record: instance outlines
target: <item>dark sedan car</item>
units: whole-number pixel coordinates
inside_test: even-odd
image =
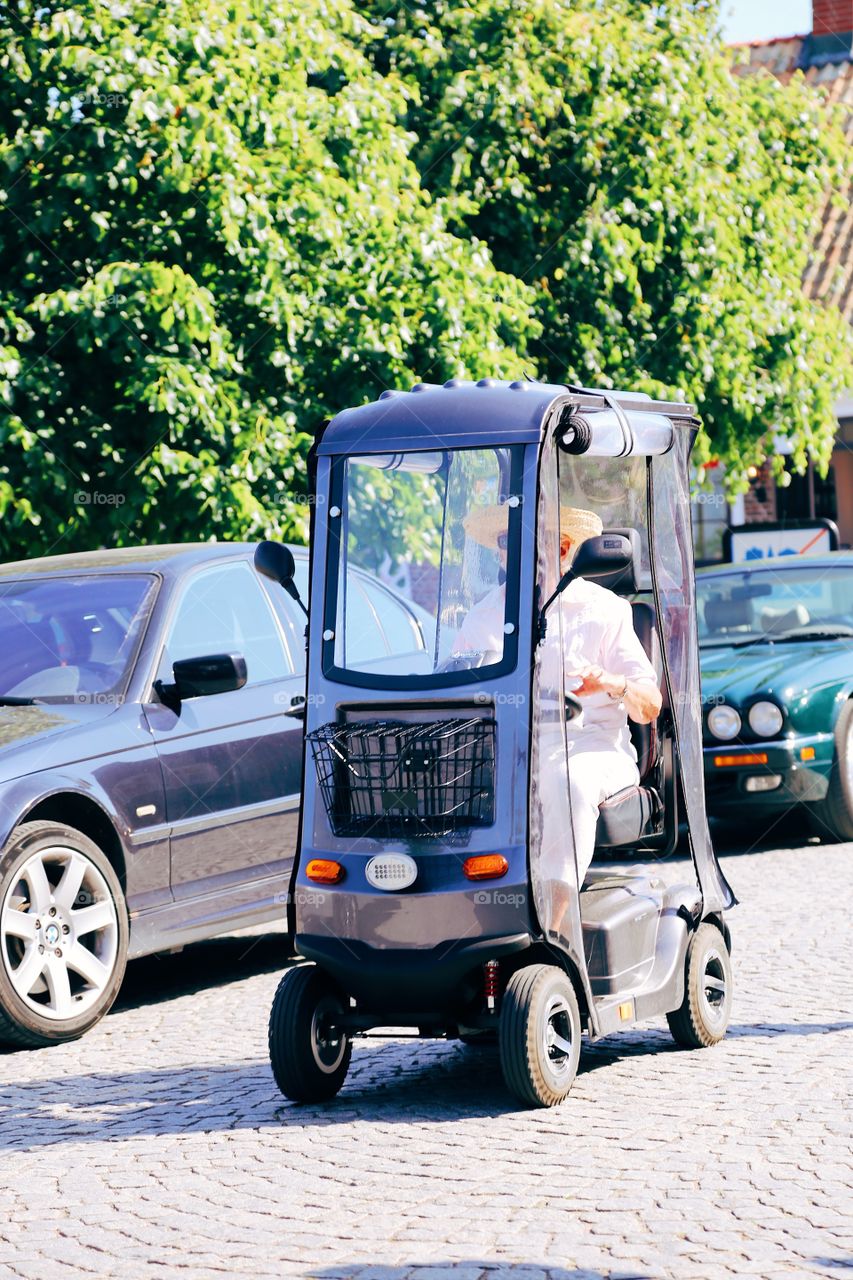
[[[253,571],[249,544],[154,547],[67,555],[0,566],[0,960],[0,1040],[34,1046],[80,1036],[107,1011],[119,988],[127,959],[282,916],[295,845],[301,782],[305,615],[297,603]],[[359,640],[370,653],[415,651],[425,644],[422,618],[375,578],[359,577]],[[307,601],[307,553],[295,547],[297,585]]]
[[[811,556],[786,556],[704,570],[696,574],[705,730],[705,773],[709,812],[741,819],[750,810],[764,817],[803,805],[817,833],[829,839],[853,840],[853,553],[835,552]]]

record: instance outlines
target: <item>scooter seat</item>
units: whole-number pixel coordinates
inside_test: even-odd
[[[636,844],[648,834],[660,808],[660,801],[657,795],[651,788],[634,785],[621,790],[600,804],[595,840],[596,849],[609,849]]]

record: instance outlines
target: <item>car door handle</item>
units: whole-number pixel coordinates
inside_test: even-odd
[[[306,699],[304,695],[297,695],[292,698],[290,706],[282,713],[286,716],[297,719],[304,719],[307,705]]]

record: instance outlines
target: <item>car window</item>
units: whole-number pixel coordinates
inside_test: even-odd
[[[711,646],[733,641],[774,638],[790,633],[803,633],[807,628],[853,627],[853,571],[849,565],[810,564],[780,557],[772,568],[746,569],[697,577],[696,587],[700,644]]]
[[[422,650],[424,646],[421,632],[410,610],[380,586],[369,581],[362,580],[358,583],[366,595],[383,631],[387,644],[387,651],[393,655],[402,655]]]
[[[284,590],[279,584],[264,581],[261,585],[271,603],[283,630],[289,658],[289,664],[294,674],[303,676],[306,671],[306,642],[305,637],[307,617],[297,603]],[[300,592],[301,598],[307,602],[307,597]]]
[[[346,595],[346,659],[348,664],[364,664],[388,654],[388,648],[375,611],[364,592],[360,579],[351,576]],[[339,600],[338,650],[342,652],[343,629],[342,624],[342,596]],[[343,665],[342,657],[337,665]]]
[[[307,607],[309,602],[309,567],[307,559],[299,558],[295,560],[294,582],[299,592],[301,598]]]
[[[247,563],[237,562],[201,571],[184,588],[167,635],[166,648],[158,673],[160,679],[171,681],[171,666],[175,661],[219,653],[240,653],[246,660],[249,684],[256,684],[293,674],[270,606],[253,571]]]

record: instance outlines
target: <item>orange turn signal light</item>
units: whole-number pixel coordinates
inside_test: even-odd
[[[323,859],[313,859],[308,862],[306,869],[306,877],[313,882],[325,884],[337,884],[344,878],[345,869],[338,861]]]
[[[509,862],[503,855],[497,854],[469,856],[463,864],[463,873],[470,880],[480,880],[503,877],[509,869]]]
[[[814,760],[816,754],[814,746],[808,746],[800,748],[800,758],[804,761]]]
[[[768,761],[768,756],[766,752],[759,752],[757,753],[746,753],[735,755],[722,755],[714,756],[714,765],[717,767],[766,764]]]

